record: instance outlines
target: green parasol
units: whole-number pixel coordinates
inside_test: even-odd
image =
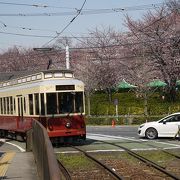
[[[135,86],[131,84],[130,84],[123,79],[123,81],[118,84],[117,87],[119,89],[127,89],[136,88],[136,86]]]
[[[152,87],[165,87],[167,84],[164,82],[160,80],[155,80],[147,84],[147,86]]]

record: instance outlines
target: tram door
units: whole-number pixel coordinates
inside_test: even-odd
[[[24,115],[23,108],[23,97],[21,96],[19,97],[17,97],[18,109],[18,116],[19,116],[22,121],[23,119],[23,113]]]

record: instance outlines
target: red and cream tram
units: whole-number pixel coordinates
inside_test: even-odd
[[[84,86],[83,82],[74,78],[72,71],[68,70],[49,70],[45,71],[39,72],[23,75],[11,74],[6,74],[3,76],[1,76],[0,89],[0,132],[1,136],[6,136],[10,134],[25,136],[27,129],[28,131],[31,127],[33,119],[35,119],[41,122],[47,130],[49,137],[53,140],[55,139],[61,141],[59,142],[64,142],[67,138],[76,139],[80,138],[85,139],[86,137],[86,128],[84,118]]]

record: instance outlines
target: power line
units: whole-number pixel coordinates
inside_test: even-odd
[[[17,33],[1,32],[0,30],[0,34],[14,35],[21,36],[31,37],[40,38],[54,38],[49,41],[49,42],[53,40],[55,40],[53,39],[57,37],[45,35],[44,36],[42,35],[35,35],[21,34]],[[103,46],[103,49],[104,48],[113,47],[123,46],[132,45],[142,44],[145,43],[157,41],[158,40],[152,40],[150,41],[141,42],[133,43],[125,43],[110,45]],[[62,36],[59,38],[65,38],[63,37],[69,38],[73,38],[81,42],[82,43],[84,43],[84,41],[80,39],[95,38],[97,37],[85,37],[69,36],[70,37],[66,36]],[[99,46],[100,47],[96,46],[90,46],[92,47],[74,48],[70,48],[73,49],[88,49],[93,48],[91,49],[102,48]],[[165,39],[168,40],[169,40],[173,38],[177,38],[180,36],[174,36],[170,38]],[[118,37],[122,37],[120,36],[115,36]]]
[[[52,38],[55,36],[41,35],[30,35],[26,34],[14,33],[4,32],[0,31],[0,35],[1,34],[13,35],[20,36],[32,37],[41,38]]]
[[[12,26],[7,24],[0,20],[0,22],[3,26],[5,28],[19,29],[33,31],[42,31],[53,32],[57,33],[58,32],[48,29],[41,29],[28,27],[18,26]]]
[[[77,11],[76,17],[75,15],[71,20],[71,21],[58,33],[59,34],[54,37],[49,41],[42,46],[44,47],[55,39],[59,37],[70,25],[80,14],[86,2],[86,0],[84,0],[84,1],[80,9],[78,10]]]
[[[35,38],[37,37],[42,38],[40,37],[44,38],[42,37],[49,38],[54,38],[54,36],[50,35],[42,35],[28,34],[18,33],[8,32],[0,31],[1,34],[13,35],[18,36],[24,36],[35,37]],[[79,41],[80,41],[80,40],[76,38],[87,39],[97,39],[100,37],[85,36],[76,36],[70,35],[72,36],[59,36],[59,38],[63,38],[76,39]],[[119,35],[115,36],[112,37],[122,37]],[[56,32],[56,34],[60,34],[56,31],[52,31],[52,32]],[[123,34],[129,33],[127,32],[123,32]],[[24,28],[23,30],[25,30]]]
[[[28,6],[38,8],[52,8],[67,9],[77,9],[75,8],[65,7],[53,6],[47,5],[33,4],[19,3],[5,2],[0,1],[0,4],[8,5],[23,6]]]
[[[127,11],[135,11],[151,9],[162,7],[163,3],[158,3],[160,4],[152,4],[136,6],[128,7],[111,8],[109,9],[85,9],[82,11],[81,11],[80,15],[102,14],[111,13],[115,13]],[[50,12],[42,13],[1,13],[0,16],[19,16],[23,17],[30,16],[65,16],[76,15],[77,13],[77,8],[72,8],[76,11],[66,12],[62,12],[48,13]]]
[[[58,32],[53,30],[47,29],[41,29],[29,27],[17,26],[13,26],[9,25],[4,22],[0,20],[0,22],[3,26],[1,27],[6,28],[19,29],[23,30],[34,31],[42,31],[53,32],[57,34],[58,34]],[[76,36],[70,35],[72,36],[61,36],[61,38],[68,38],[73,39],[80,38],[84,39],[84,38],[88,39],[89,38],[95,39],[99,37],[85,36]],[[20,35],[25,36],[29,36],[33,37],[33,36],[37,37],[39,35],[28,35],[19,33],[17,34],[13,32],[3,32],[1,31],[0,33],[4,34],[15,35],[22,36]],[[52,37],[54,36],[46,35],[44,36],[48,37]],[[115,37],[121,37],[118,35],[116,36],[112,36]],[[122,32],[123,34],[125,33],[129,33],[127,32]]]

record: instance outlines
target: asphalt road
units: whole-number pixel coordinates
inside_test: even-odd
[[[138,133],[137,135],[138,126],[114,126],[116,127],[108,126],[87,126],[87,133],[99,134],[108,135],[117,136],[128,137],[139,138]]]

